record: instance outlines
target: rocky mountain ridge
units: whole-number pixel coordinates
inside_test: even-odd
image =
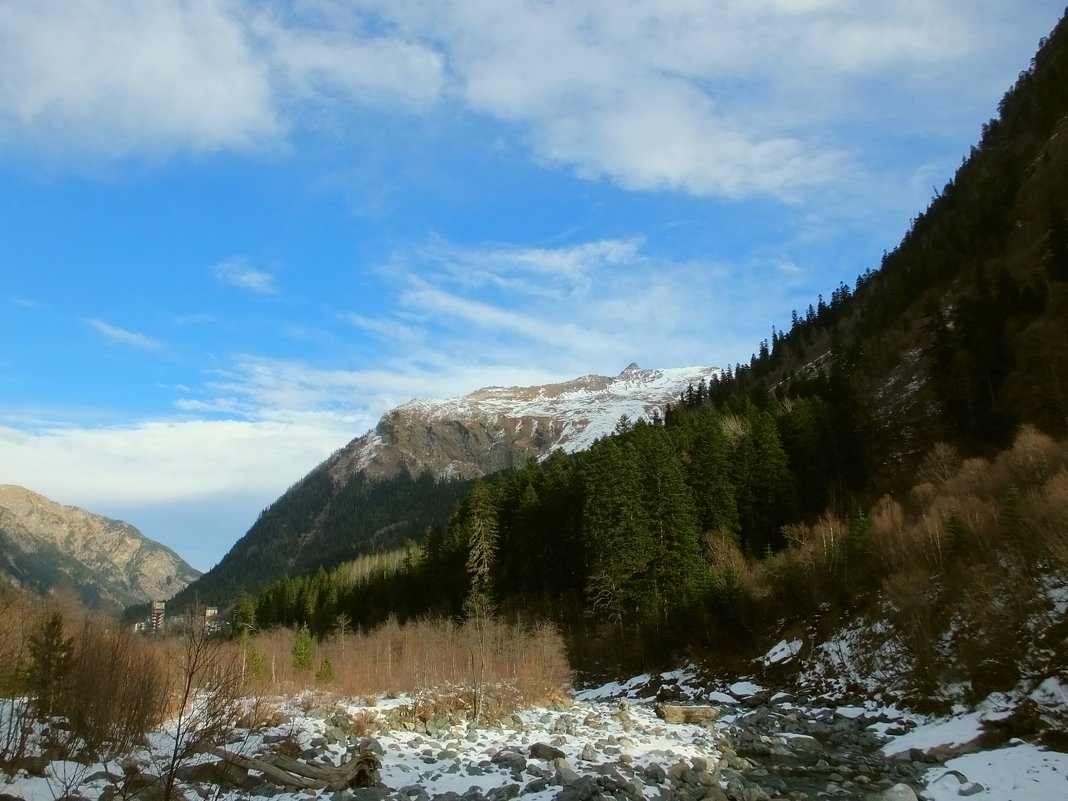
[[[385,414],[374,429],[350,442],[301,479],[269,507],[215,567],[173,600],[177,608],[196,600],[227,605],[241,587],[252,592],[288,575],[311,574],[368,553],[393,549],[422,538],[427,528],[444,524],[474,479],[520,466],[532,458],[542,459],[558,449],[571,453],[586,449],[598,438],[611,433],[623,415],[634,421],[662,415],[667,405],[677,403],[689,386],[708,382],[721,371],[711,367],[644,369],[633,363],[615,377],[589,375],[563,382],[531,387],[489,387],[449,400],[414,400]]]
[[[90,603],[125,605],[171,597],[198,577],[199,573],[168,548],[146,537],[132,525],[92,513],[79,507],[62,505],[20,486],[0,484],[0,572],[16,584],[40,590],[68,587]]]
[[[530,387],[486,387],[462,397],[444,400],[413,400],[386,413],[374,429],[336,453],[327,463],[331,476],[339,482],[360,471],[371,478],[391,477],[403,472],[414,478],[427,471],[438,478],[474,478],[522,464],[528,457],[543,457],[558,448],[570,454],[587,449],[595,440],[611,433],[622,415],[633,421],[662,413],[666,405],[677,401],[688,386],[706,382],[721,372],[718,368],[700,366],[662,369],[643,369],[633,362],[616,377],[588,375],[564,382]]]

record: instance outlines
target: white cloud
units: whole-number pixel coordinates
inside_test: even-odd
[[[325,415],[290,421],[166,421],[111,428],[55,428],[31,434],[0,426],[0,483],[16,483],[62,503],[81,506],[93,512],[124,519],[139,527],[145,535],[164,542],[203,570],[218,560],[255,520],[255,513],[277,498],[289,486],[354,435],[344,419]]]
[[[255,269],[240,259],[222,262],[213,267],[213,274],[218,281],[259,294],[273,294],[277,292],[273,275],[264,271]]]
[[[244,27],[229,12],[230,4],[208,0],[197,2],[120,0],[34,0],[2,4],[0,13],[0,133],[22,145],[114,157],[136,152],[202,151],[256,147],[275,140],[285,127],[272,103],[269,73],[255,54]]]
[[[831,125],[872,114],[869,78],[898,73],[893,85],[913,87],[912,108],[931,86],[940,65],[981,66],[990,33],[970,21],[1018,12],[1013,3],[989,1],[980,13],[947,1],[902,0],[878,4],[733,0],[728,2],[637,0],[623,4],[607,0],[552,4],[505,0],[490,5],[474,0],[446,4],[367,2],[411,37],[436,42],[446,55],[457,92],[472,109],[515,124],[538,158],[590,178],[604,178],[630,189],[667,190],[731,198],[760,194],[789,199],[806,190],[833,182],[852,168],[853,155],[835,144]],[[905,115],[899,88],[896,96],[885,90],[879,95],[891,114]]]
[[[130,331],[95,318],[84,318],[83,323],[111,342],[150,351],[158,350],[164,347],[162,343],[146,335]]]
[[[796,293],[810,289],[780,278],[778,256],[736,267],[709,261],[677,261],[650,254],[639,239],[609,239],[553,248],[520,247],[501,244],[462,246],[440,240],[396,255],[383,277],[392,283],[386,289],[395,296],[394,312],[380,317],[359,316],[363,329],[403,326],[404,338],[383,338],[377,362],[394,374],[412,376],[412,395],[426,394],[431,386],[436,397],[443,382],[457,386],[457,394],[477,388],[483,374],[495,385],[512,379],[520,368],[539,381],[564,379],[591,372],[613,375],[633,360],[651,367],[700,363],[716,353],[744,353],[764,335],[764,325],[754,328],[754,320],[766,321],[769,308],[777,308],[786,321]]]
[[[418,109],[432,103],[439,97],[444,80],[442,59],[439,54],[423,46],[387,36],[375,39],[363,39],[343,28],[327,32],[286,27],[278,22],[259,19],[255,28],[270,44],[270,57],[277,72],[281,86],[293,92],[297,98],[329,99],[338,98],[359,103],[405,106]]]
[[[460,107],[507,123],[539,162],[634,190],[664,190],[734,199],[758,194],[791,201],[856,173],[864,158],[836,132],[841,126],[869,126],[873,140],[900,130],[938,129],[962,100],[955,75],[969,74],[973,94],[985,75],[999,89],[1010,76],[990,74],[991,49],[1002,45],[1004,21],[1010,15],[1039,15],[1006,0],[985,0],[965,6],[948,0],[891,0],[881,3],[775,0],[585,2],[368,0],[353,2],[258,3],[246,0],[13,0],[0,6],[0,144],[18,148],[109,157],[287,147],[295,130],[328,130],[339,136],[351,125],[367,126],[367,109],[400,108],[420,113],[447,99]]]
[[[305,124],[308,101],[329,106],[335,101],[421,106],[437,97],[442,80],[439,55],[418,44],[386,37],[364,36],[359,30],[323,28],[313,16],[303,17],[288,5],[271,6],[247,0],[14,0],[0,5],[0,143],[22,150],[42,151],[57,159],[88,155],[106,158],[191,152],[254,151],[283,146],[292,127]]]

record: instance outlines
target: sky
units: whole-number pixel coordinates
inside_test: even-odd
[[[1064,11],[1062,0],[341,0],[0,0],[0,480],[131,523],[205,571],[217,562],[274,499],[334,451],[369,430],[386,410],[412,399],[457,396],[488,385],[525,386],[590,374],[615,375],[626,367],[726,366],[746,361],[772,329],[878,263],[956,170],[1000,100]]]

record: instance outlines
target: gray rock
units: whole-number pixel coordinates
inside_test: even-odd
[[[509,801],[519,795],[520,791],[520,785],[513,783],[492,789],[486,794],[487,801]]]
[[[574,719],[567,715],[561,715],[556,721],[552,729],[552,733],[573,735],[575,732],[575,723]]]
[[[597,752],[591,744],[587,743],[583,748],[580,757],[583,761],[591,762],[597,760]]]
[[[361,751],[370,751],[380,756],[384,756],[385,752],[383,747],[379,741],[375,738],[367,737],[359,741],[358,748]]]
[[[538,742],[531,745],[527,751],[530,757],[547,761],[551,761],[565,757],[565,753],[560,749],[546,743]]]
[[[547,778],[541,777],[531,780],[523,789],[523,794],[531,794],[540,792],[548,788],[549,782]]]
[[[556,758],[551,763],[556,770],[555,779],[557,784],[567,787],[578,781],[580,777],[568,763],[565,758]]]
[[[670,766],[667,770],[667,776],[670,780],[673,786],[677,787],[689,783],[689,778],[692,772],[691,767],[685,763],[680,761]]]
[[[814,736],[802,734],[787,738],[785,744],[789,747],[795,750],[802,750],[814,753],[824,751],[822,744]]]
[[[663,784],[667,779],[667,774],[664,768],[659,763],[653,762],[645,766],[643,770],[643,774],[648,784]]]
[[[884,790],[880,797],[880,801],[918,801],[917,797],[913,789],[909,786],[903,783],[898,783],[886,790]]]
[[[507,769],[515,773],[521,773],[526,767],[526,759],[524,755],[510,747],[506,747],[497,752],[491,759],[491,763]]]

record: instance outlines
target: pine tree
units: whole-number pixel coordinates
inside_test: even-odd
[[[694,424],[694,433],[687,459],[688,482],[691,488],[700,529],[706,532],[730,532],[736,536],[739,529],[738,512],[729,461],[729,446],[723,433],[721,419],[710,409],[702,410]]]
[[[311,669],[313,658],[314,645],[312,636],[308,627],[305,623],[297,631],[291,650],[294,667],[301,671],[306,671]]]
[[[38,715],[49,716],[61,714],[68,681],[73,662],[73,637],[64,637],[63,615],[58,611],[50,614],[38,630],[31,634],[28,643],[31,665],[28,680],[33,706]]]
[[[498,532],[497,510],[493,493],[488,485],[480,481],[473,486],[465,503],[466,509],[464,520],[468,541],[467,570],[472,590],[490,595],[491,575],[497,548]]]
[[[318,669],[315,674],[315,681],[322,684],[330,683],[334,677],[334,671],[331,662],[327,659],[323,659]]]
[[[665,620],[670,612],[693,601],[697,595],[705,578],[704,564],[701,555],[697,514],[692,494],[686,483],[682,465],[668,431],[645,426],[637,442],[642,486],[642,500],[649,529],[651,547],[648,568],[648,579],[657,617]]]
[[[649,598],[650,577],[647,569],[654,546],[641,499],[641,483],[634,446],[607,439],[601,441],[590,451],[586,466],[586,500],[583,517],[583,530],[589,551],[590,571],[585,585],[590,611],[617,620],[636,615]]]

